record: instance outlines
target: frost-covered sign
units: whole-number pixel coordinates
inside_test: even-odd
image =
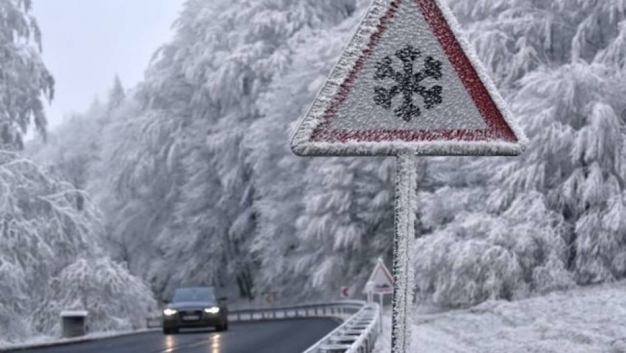
[[[297,131],[292,142],[292,148],[296,154],[305,156],[336,155],[396,155],[401,151],[413,152],[419,155],[516,155],[522,152],[525,138],[514,122],[503,100],[469,45],[460,35],[460,28],[446,6],[439,0],[375,0],[369,11]]]
[[[413,272],[410,249],[415,236],[417,165],[415,155],[518,155],[523,152],[527,139],[515,123],[509,110],[468,43],[461,35],[461,29],[443,0],[374,0],[359,28],[298,128],[292,140],[292,151],[301,156],[370,156],[386,155],[397,156],[393,282],[388,271],[377,270],[366,286],[369,299],[378,283],[377,293],[393,292],[392,353],[412,353],[410,308],[413,296]]]
[[[381,259],[379,259],[372,273],[369,278],[367,283],[371,283],[371,288],[365,288],[363,292],[366,295],[368,291],[374,294],[393,294],[393,277]]]

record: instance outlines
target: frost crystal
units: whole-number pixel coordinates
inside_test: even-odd
[[[403,97],[402,104],[393,111],[396,115],[406,121],[410,121],[414,117],[419,117],[422,109],[413,103],[413,96],[415,92],[423,98],[425,108],[430,109],[442,103],[442,86],[436,85],[429,89],[422,85],[422,81],[428,78],[432,78],[438,81],[442,76],[442,62],[433,58],[432,56],[428,56],[424,63],[424,67],[421,71],[414,73],[414,64],[417,59],[421,57],[421,52],[409,44],[403,49],[397,51],[395,55],[403,63],[403,72],[396,72],[392,66],[393,60],[388,56],[376,64],[375,80],[384,80],[391,77],[397,84],[388,89],[383,87],[375,87],[374,103],[388,110],[392,107],[392,101],[395,96],[401,93]]]

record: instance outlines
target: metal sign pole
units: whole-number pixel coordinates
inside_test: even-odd
[[[396,160],[397,164],[395,206],[395,225],[393,263],[393,273],[394,279],[393,300],[392,337],[392,353],[411,353],[411,325],[409,313],[413,300],[413,267],[411,262],[410,249],[415,237],[415,213],[413,207],[416,201],[417,177],[417,157],[411,153],[399,154]]]
[[[374,283],[370,281],[366,283],[365,289],[367,296],[367,303],[371,305],[373,292],[374,284]]]
[[[380,308],[379,312],[380,312],[379,318],[380,322],[380,331],[382,334],[383,328],[383,323],[382,325],[383,319],[383,309],[384,299],[384,295],[385,294],[381,293],[379,295],[379,302]]]

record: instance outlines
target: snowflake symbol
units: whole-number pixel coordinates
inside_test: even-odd
[[[403,49],[396,52],[395,56],[403,62],[403,73],[395,71],[392,65],[393,61],[391,57],[387,56],[376,64],[376,72],[374,76],[375,80],[384,80],[389,77],[394,80],[396,84],[389,89],[381,87],[375,87],[375,93],[374,100],[375,104],[387,110],[391,109],[392,104],[392,100],[397,94],[402,94],[403,98],[402,104],[393,111],[399,117],[408,122],[414,117],[420,117],[422,112],[420,108],[413,103],[413,95],[416,93],[422,97],[425,109],[430,109],[442,103],[442,86],[436,85],[429,89],[425,87],[421,84],[424,79],[431,78],[438,80],[442,77],[442,62],[428,55],[424,62],[424,69],[414,74],[414,63],[421,55],[420,51],[409,45]]]

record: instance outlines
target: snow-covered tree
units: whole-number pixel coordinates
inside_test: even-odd
[[[197,252],[184,268],[173,271],[166,261],[156,259],[149,276],[157,291],[165,293],[188,280],[235,285],[242,296],[253,297],[255,260],[249,249],[259,224],[255,203],[259,198],[254,174],[243,139],[252,123],[262,116],[257,102],[273,80],[288,67],[292,53],[291,47],[298,38],[306,36],[311,29],[335,24],[354,11],[354,0],[294,1],[219,1],[209,2],[192,0],[187,2],[176,24],[177,33],[172,41],[160,49],[135,97],[141,106],[139,116],[147,118],[134,119],[137,135],[127,134],[133,141],[117,141],[117,160],[111,180],[123,181],[115,192],[120,196],[132,195],[133,212],[117,210],[115,218],[120,225],[130,225],[131,219],[142,220],[141,214],[150,214],[152,222],[137,224],[133,231],[156,238],[153,251],[164,259],[183,258],[190,248],[205,249]],[[197,270],[205,264],[224,258],[224,264],[203,271]],[[128,188],[130,179],[137,188]]]
[[[91,170],[97,166],[97,162],[100,157],[103,140],[104,132],[112,121],[113,117],[125,102],[125,92],[120,80],[116,75],[108,95],[107,100],[103,103],[96,97],[89,108],[85,112],[73,114],[66,118],[60,126],[48,133],[46,139],[37,139],[28,143],[26,147],[26,154],[36,162],[49,168],[79,189],[86,190],[89,186],[90,182],[101,177],[100,171],[96,172]]]
[[[113,86],[109,92],[106,110],[107,116],[110,120],[110,117],[114,112],[117,109],[121,106],[124,101],[126,96],[125,91],[122,85],[121,81],[117,75],[115,77]]]
[[[101,134],[99,121],[106,115],[105,109],[99,101],[95,100],[86,112],[69,116],[61,125],[49,133],[45,141],[37,139],[28,143],[25,150],[26,155],[33,159],[37,163],[50,169],[74,185],[78,189],[86,189],[90,176],[90,169],[92,164],[98,156],[98,151],[101,138]]]
[[[440,304],[458,306],[473,304],[489,298],[509,298],[582,284],[595,283],[624,277],[625,227],[617,215],[624,206],[624,119],[619,117],[624,108],[623,62],[626,52],[622,51],[625,19],[624,2],[568,1],[543,2],[527,1],[454,1],[452,5],[462,19],[481,56],[507,96],[518,118],[531,140],[528,151],[521,157],[471,160],[445,159],[439,162],[443,175],[438,176],[441,187],[420,197],[422,218],[429,231],[416,245],[417,283],[420,293]]]
[[[111,123],[104,128],[102,142],[102,148],[98,159],[92,167],[93,177],[90,182],[89,189],[108,218],[109,236],[116,251],[115,258],[127,262],[132,272],[138,275],[146,276],[151,267],[155,252],[154,240],[173,211],[171,200],[177,197],[175,178],[180,167],[176,145],[167,144],[174,137],[176,120],[172,120],[166,112],[153,111],[143,112],[139,102],[131,100],[126,103],[113,115]]]
[[[41,59],[41,33],[35,19],[31,14],[32,0],[0,0],[0,50],[2,54],[0,58],[0,149],[23,149],[23,140],[22,135],[26,133],[29,126],[32,122],[41,135],[45,136],[46,126],[46,120],[42,99],[52,99],[53,93],[54,81]]]
[[[354,9],[354,0],[337,1],[263,1],[255,2],[245,1],[235,4],[229,1],[229,9],[223,20],[225,24],[236,24],[232,31],[235,42],[217,41],[202,49],[213,53],[217,71],[210,75],[216,78],[207,82],[215,82],[211,99],[219,105],[218,120],[207,132],[207,146],[213,155],[207,170],[217,172],[222,186],[220,204],[226,206],[223,211],[230,223],[227,234],[229,238],[229,257],[239,259],[231,268],[232,274],[237,277],[242,294],[252,295],[252,274],[253,260],[250,254],[250,245],[259,225],[257,210],[252,204],[260,198],[252,168],[248,163],[248,150],[242,139],[250,132],[250,125],[263,116],[258,103],[260,95],[267,91],[271,82],[287,68],[293,55],[292,45],[295,41],[308,35],[312,29],[325,27],[336,23],[352,13]]]
[[[306,190],[303,196],[304,209],[296,222],[296,233],[299,243],[298,259],[295,263],[298,274],[308,279],[307,287],[327,295],[335,292],[343,285],[348,284],[364,285],[378,257],[383,256],[390,259],[393,241],[394,207],[394,188],[395,162],[393,158],[355,158],[337,158],[329,160],[319,160],[312,162],[306,172]]]
[[[74,185],[20,155],[7,151],[23,148],[22,136],[32,122],[45,138],[46,124],[42,99],[51,99],[54,81],[41,61],[41,36],[35,20],[30,14],[31,0],[0,0],[0,119],[0,328],[2,332],[0,342],[22,342],[26,337],[40,334],[57,336],[60,310],[78,308],[89,310],[93,315],[93,327],[100,329],[143,327],[145,314],[155,306],[152,294],[139,278],[132,276],[128,271],[109,261],[102,250],[103,224],[100,212],[87,193],[78,189],[75,185],[85,184],[89,157],[74,147],[68,148],[62,142],[54,146],[66,148],[70,151],[52,150],[48,156],[54,156],[56,170],[72,181]],[[66,126],[72,126],[69,135],[78,131],[77,141],[85,148],[92,142],[90,134],[95,131],[79,117]],[[100,294],[96,297],[85,289],[97,285]],[[122,289],[132,288],[130,295],[119,296]],[[105,311],[114,315],[103,316]],[[108,285],[115,287],[105,291]]]
[[[258,0],[214,1],[188,0],[176,24],[176,36],[159,50],[138,87],[126,92],[117,78],[104,106],[59,130],[60,168],[79,187],[86,187],[108,218],[98,237],[131,272],[147,280],[158,295],[166,298],[177,285],[208,283],[233,288],[243,297],[278,290],[281,300],[336,293],[336,288],[347,283],[362,285],[377,256],[391,257],[393,233],[394,160],[390,158],[305,159],[293,156],[288,143],[295,124],[311,103],[370,2],[365,0]],[[532,140],[528,153],[520,158],[434,158],[420,164],[419,239],[415,248],[417,285],[421,295],[444,305],[465,306],[491,298],[514,298],[540,292],[623,277],[626,270],[625,229],[619,217],[624,201],[623,133],[624,89],[624,1],[449,0],[487,67]],[[124,268],[104,258],[88,272],[79,255],[58,280],[58,287],[73,278],[93,278],[98,283],[118,283],[126,278],[124,274],[100,281],[99,274]],[[64,293],[57,299],[63,306],[71,304]],[[79,289],[86,294],[94,288],[83,284]],[[79,138],[63,138],[78,131]],[[126,327],[122,321],[109,327]]]
[[[626,126],[620,115],[626,106],[623,100],[626,90],[621,81],[614,78],[615,71],[601,64],[590,64],[578,61],[555,70],[540,70],[522,79],[522,88],[516,97],[515,108],[524,122],[526,129],[535,142],[523,158],[505,164],[498,176],[502,183],[502,189],[492,197],[504,206],[517,194],[538,191],[542,193],[549,208],[561,214],[571,227],[565,238],[569,251],[567,268],[575,272],[579,283],[583,284],[601,282],[623,277],[626,272],[626,244],[623,239],[626,234],[626,226],[617,215],[624,206],[622,194],[626,180],[623,131]]]
[[[60,311],[64,309],[81,308],[93,312],[95,327],[106,329],[122,327],[121,322],[125,322],[124,327],[141,327],[148,308],[154,307],[152,295],[140,279],[131,275],[124,269],[106,259],[101,247],[104,228],[100,212],[88,195],[31,162],[14,154],[3,152],[0,156],[0,283],[0,324],[3,334],[0,341],[20,341],[31,335],[42,334],[59,334],[55,329]],[[92,287],[101,284],[98,304],[92,306],[92,294],[86,288]],[[133,296],[125,296],[120,300],[120,288],[132,288]],[[108,317],[101,315],[103,311],[116,313]],[[116,287],[105,291],[108,284]]]
[[[261,103],[263,117],[253,124],[246,142],[250,150],[249,159],[254,168],[255,182],[259,196],[256,205],[260,226],[252,249],[261,262],[260,273],[261,291],[274,290],[287,298],[306,296],[327,295],[337,292],[339,286],[347,284],[362,285],[378,256],[390,257],[393,237],[393,220],[394,160],[373,158],[349,159],[316,159],[295,157],[291,151],[288,142],[299,118],[303,115],[326,78],[369,3],[365,1],[355,2],[355,12],[337,25],[317,30],[294,45],[294,56],[286,73],[272,83]]]
[[[545,2],[530,0],[479,0],[475,1],[461,0],[449,0],[450,5],[460,22],[465,26],[469,38],[501,91],[506,94],[518,80],[528,72],[548,63],[559,63],[567,60],[572,45],[571,41],[574,31],[573,21],[580,16],[580,10],[576,9],[575,1],[563,0]]]

